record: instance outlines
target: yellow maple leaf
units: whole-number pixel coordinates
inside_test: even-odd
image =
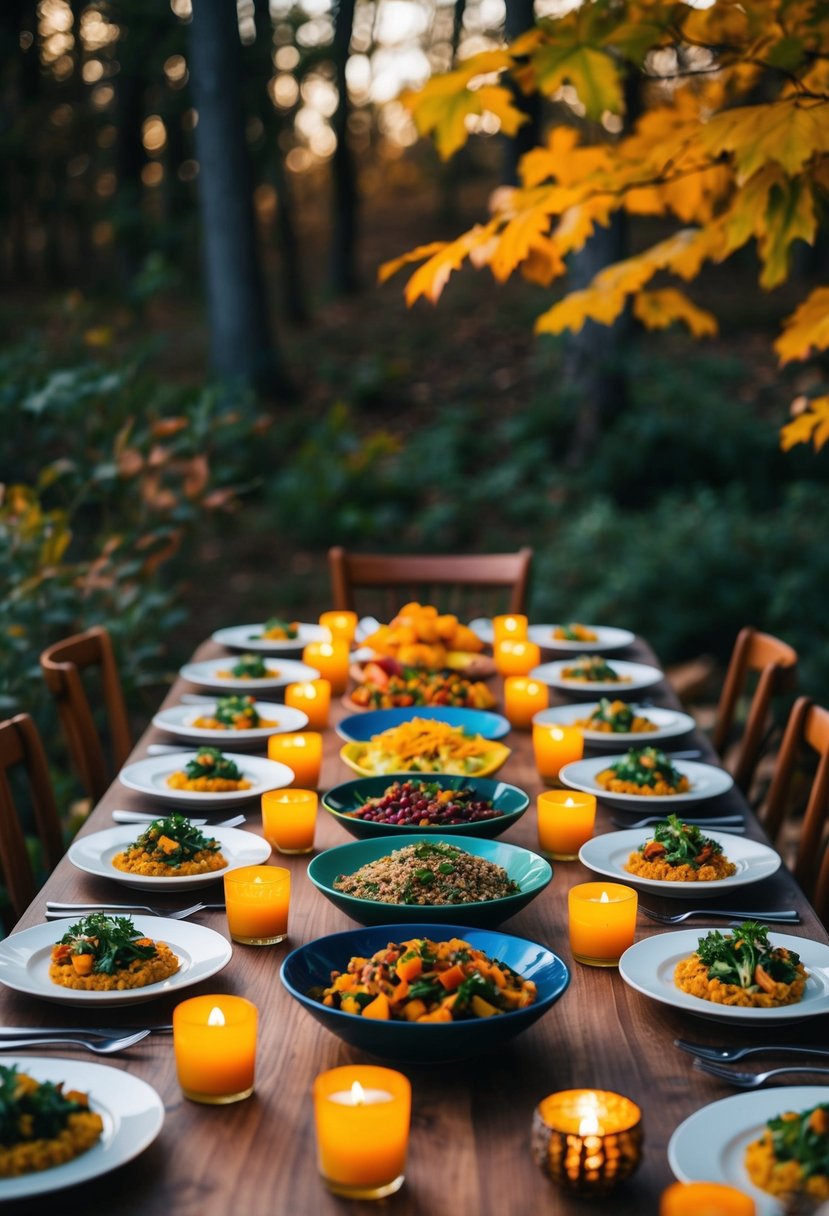
[[[499,234],[496,248],[493,255],[489,260],[490,268],[497,282],[504,282],[522,261],[527,257],[532,246],[548,234],[550,223],[550,215],[542,208],[534,207],[520,213],[508,221]]]
[[[785,280],[788,274],[789,250],[793,240],[801,239],[810,244],[813,242],[817,224],[813,196],[808,184],[801,180],[792,180],[772,189],[769,196],[765,226],[758,239],[758,247],[763,264],[760,282],[764,288],[771,289]]]
[[[378,271],[378,283],[383,284],[405,265],[415,262],[419,262],[437,253],[446,247],[447,241],[436,241],[416,248],[381,265]]]
[[[822,350],[829,347],[829,287],[817,287],[809,295],[785,321],[783,331],[774,344],[782,364],[795,360],[801,360],[807,358],[812,350]]]
[[[411,306],[422,295],[433,303],[437,302],[452,272],[459,269],[467,257],[471,256],[474,250],[483,246],[492,240],[498,222],[494,220],[486,225],[478,225],[454,241],[441,244],[439,248],[412,276],[406,284],[405,295],[407,305]]]
[[[815,153],[829,151],[829,103],[817,103],[787,98],[775,103],[739,106],[716,115],[700,130],[699,139],[702,146],[714,157],[727,152],[732,152],[741,178],[744,182],[770,161],[778,163],[790,177],[797,174]]]
[[[567,329],[577,334],[588,319],[611,326],[621,313],[625,305],[626,295],[622,290],[615,291],[589,287],[585,289],[571,292],[546,312],[537,318],[534,328],[536,333],[560,334]]]
[[[491,112],[497,116],[504,131],[512,136],[527,118],[515,105],[513,95],[507,87],[486,82],[486,77],[510,67],[513,61],[506,51],[486,51],[467,59],[454,71],[432,77],[418,92],[406,91],[400,99],[410,112],[421,135],[433,134],[440,157],[447,159],[466,143],[469,136],[468,118]]]
[[[543,44],[533,53],[531,61],[537,86],[544,95],[551,96],[565,83],[571,84],[576,90],[588,117],[599,120],[605,111],[620,113],[623,108],[622,87],[618,68],[609,55],[602,51],[577,41],[568,41],[562,37],[553,42]]]
[[[663,329],[678,321],[684,322],[696,338],[716,334],[718,328],[716,318],[709,312],[698,307],[681,292],[672,287],[656,291],[641,291],[635,297],[633,303],[633,314],[649,329]]]
[[[829,395],[810,400],[807,408],[793,420],[780,429],[780,446],[783,451],[787,451],[797,444],[813,442],[815,449],[819,451],[829,440]]]
[[[545,237],[541,237],[533,243],[526,258],[521,263],[519,269],[523,277],[528,281],[546,288],[556,278],[564,274],[566,270],[566,265],[555,241]]]

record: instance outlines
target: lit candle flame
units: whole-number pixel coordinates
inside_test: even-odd
[[[365,1104],[365,1092],[360,1082],[355,1080],[352,1084],[351,1091],[352,1102],[354,1106]]]
[[[606,903],[611,901],[606,891],[603,891],[600,898],[599,902]]]
[[[207,1025],[212,1026],[224,1026],[226,1023],[224,1015],[222,1011],[219,1007],[213,1007],[207,1019]]]
[[[583,1117],[579,1124],[579,1135],[582,1137],[595,1136],[602,1134],[602,1128],[595,1112],[590,1112]]]
[[[574,801],[570,796],[564,801],[564,806],[568,807],[572,807],[575,805]]]

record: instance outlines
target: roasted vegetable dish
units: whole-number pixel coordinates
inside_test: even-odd
[[[629,677],[622,676],[604,659],[600,656],[580,656],[571,664],[562,669],[561,674],[564,679],[582,682],[609,683],[622,683],[629,682]]]
[[[331,971],[331,985],[308,994],[326,1005],[348,1013],[384,1020],[402,1020],[420,1023],[447,1023],[507,1013],[534,1004],[537,987],[504,964],[490,958],[460,938],[440,943],[425,939],[413,939],[400,944],[390,943],[368,959],[355,957],[350,960],[345,972]]]
[[[339,876],[333,883],[334,889],[358,898],[391,904],[430,906],[466,904],[502,898],[520,892],[520,887],[511,879],[503,867],[448,843],[440,841],[421,842],[394,851],[388,855],[368,863],[352,874]]]
[[[633,707],[625,702],[602,697],[588,717],[575,720],[573,724],[586,730],[605,733],[646,733],[657,729],[656,724],[646,717],[636,714]]]
[[[622,760],[596,775],[596,782],[609,792],[649,796],[666,796],[689,792],[691,783],[670,761],[667,755],[657,747],[646,747],[641,749],[630,749]]]
[[[491,709],[495,704],[495,698],[485,682],[471,680],[455,672],[432,672],[414,667],[405,667],[393,659],[382,659],[365,665],[361,682],[350,695],[352,703],[361,708],[387,708],[426,705],[433,706],[443,705],[483,709]]]
[[[395,781],[385,790],[382,796],[367,800],[362,806],[347,814],[351,817],[381,823],[421,827],[444,826],[474,822],[498,817],[500,812],[496,810],[490,800],[477,797],[472,788],[445,789],[435,783],[408,780],[403,782]]]
[[[595,631],[584,625],[578,623],[559,624],[552,630],[552,637],[557,640],[575,641],[582,642],[592,642],[597,640],[598,636]]]
[[[678,963],[675,972],[675,984],[689,994],[718,1004],[765,1008],[777,1007],[797,1003],[802,998],[807,976],[798,954],[783,947],[772,946],[768,938],[768,928],[756,922],[746,921],[726,935],[715,929],[700,939],[696,952]]]
[[[252,640],[266,639],[271,640],[295,640],[299,635],[299,622],[291,621],[273,615],[264,624],[262,633],[257,635],[251,635]]]
[[[99,1115],[90,1111],[88,1094],[72,1090],[64,1091],[63,1084],[38,1080],[12,1066],[0,1065],[0,1178],[15,1177],[64,1164],[91,1148],[103,1133],[103,1121]]]
[[[360,747],[356,763],[373,774],[405,772],[435,772],[472,776],[486,768],[500,747],[478,735],[466,735],[462,729],[436,719],[415,718],[380,733]]]
[[[166,979],[178,970],[179,960],[164,943],[156,942],[140,934],[130,917],[112,917],[97,911],[75,923],[53,948],[51,954],[50,977],[54,982],[69,988],[94,991],[123,990],[141,987]]]
[[[112,864],[121,871],[148,876],[175,877],[207,873],[226,868],[227,862],[220,852],[220,844],[213,838],[208,837],[185,816],[176,813],[154,820],[125,851],[114,856]]]
[[[412,602],[405,605],[388,625],[380,625],[376,631],[365,638],[365,645],[381,655],[398,659],[402,665],[437,670],[447,667],[451,651],[480,652],[483,648],[483,642],[470,628],[460,623],[454,614],[440,614],[434,606]]]
[[[802,1112],[786,1112],[767,1121],[766,1128],[760,1139],[749,1144],[746,1149],[745,1165],[752,1182],[762,1190],[785,1199],[805,1194],[816,1202],[829,1199],[829,1103],[820,1103]]]
[[[736,866],[725,857],[721,845],[716,841],[704,835],[698,827],[684,823],[675,815],[668,815],[665,821],[656,825],[651,836],[630,857],[624,869],[639,877],[674,882],[712,881],[726,878],[736,872]]]
[[[251,679],[260,679],[265,678],[275,673],[267,667],[266,663],[259,655],[243,654],[225,671],[217,671],[217,676],[224,678]]]
[[[224,792],[248,789],[252,783],[245,779],[235,761],[223,755],[220,749],[212,747],[201,747],[183,770],[172,773],[167,779],[167,785],[172,788],[197,792]]]
[[[275,721],[263,719],[257,710],[254,698],[243,695],[232,695],[218,698],[212,715],[196,717],[189,725],[201,729],[230,730],[244,730],[273,727],[279,725]]]

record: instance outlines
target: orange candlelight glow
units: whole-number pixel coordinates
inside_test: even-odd
[[[565,1189],[587,1195],[603,1195],[635,1171],[640,1161],[642,1139],[640,1107],[622,1095],[603,1090],[568,1090],[550,1095],[541,1102],[534,1113],[532,1149],[535,1160],[550,1177]]]
[[[520,614],[505,614],[493,617],[493,644],[506,640],[520,641],[527,638],[528,619],[526,615]]]
[[[596,811],[596,797],[591,794],[557,790],[542,792],[537,801],[538,840],[541,851],[554,860],[572,860],[576,858],[581,847],[592,836]]]
[[[321,677],[327,679],[331,685],[331,691],[336,695],[341,695],[345,690],[348,682],[350,658],[350,647],[348,642],[340,638],[334,638],[329,641],[310,642],[303,649],[303,662],[317,671]]]
[[[283,853],[290,854],[307,853],[313,850],[315,833],[318,796],[315,791],[298,789],[282,789],[263,792],[261,800],[263,834],[270,844]]]
[[[271,735],[268,739],[268,758],[286,764],[295,774],[289,785],[304,788],[314,788],[318,787],[322,757],[322,737],[320,733],[311,731]]]
[[[241,867],[230,871],[223,876],[228,927],[233,940],[250,945],[267,945],[279,943],[287,936],[290,892],[290,871],[284,868],[261,865]]]
[[[358,621],[357,613],[349,610],[330,610],[322,613],[319,618],[319,624],[328,629],[332,639],[341,639],[350,644],[354,638]]]
[[[545,782],[557,784],[561,769],[564,765],[581,759],[583,755],[584,741],[581,729],[577,727],[549,724],[533,723],[533,746],[536,766],[540,775]]]
[[[524,640],[514,640],[510,638],[502,641],[495,642],[493,648],[494,661],[499,674],[505,677],[510,676],[527,676],[533,668],[539,665],[541,655],[540,648],[535,643]]]
[[[331,694],[331,683],[326,679],[321,678],[313,681],[306,681],[290,684],[285,689],[285,705],[300,710],[307,715],[309,728],[313,730],[321,730],[328,726]]]
[[[408,1143],[412,1087],[405,1075],[383,1067],[354,1065],[335,1068],[316,1077],[313,1090],[319,1166],[324,1182],[335,1194],[350,1198],[380,1198],[398,1190],[403,1181]]]
[[[638,903],[637,891],[621,884],[592,882],[578,885],[570,889],[568,898],[570,943],[574,959],[584,964],[598,966],[616,966],[623,952],[633,944]]]
[[[678,1182],[667,1188],[660,1198],[659,1216],[755,1216],[756,1207],[753,1199],[745,1193],[725,1184],[701,1181],[688,1183]]]
[[[194,1101],[210,1104],[226,1104],[241,1100],[253,1094],[258,1013],[256,1006],[244,998],[223,994],[196,997],[180,1003],[173,1011],[173,1037],[176,1066],[179,1083],[185,1096]]]
[[[549,692],[546,685],[524,676],[508,676],[504,682],[504,712],[512,726],[519,729],[529,729],[535,714],[547,708],[549,701]]]

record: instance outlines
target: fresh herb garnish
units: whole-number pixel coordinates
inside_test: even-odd
[[[135,927],[130,917],[111,917],[101,912],[95,912],[75,923],[60,940],[60,945],[69,947],[69,955],[82,954],[94,954],[93,972],[108,975],[126,968],[134,961],[149,959],[157,953],[155,944],[149,942]]]
[[[218,852],[221,845],[213,838],[209,838],[185,816],[179,813],[174,813],[169,816],[154,820],[127,851],[138,849],[147,853],[153,861],[157,861],[171,867],[176,868],[202,852]]]
[[[85,1110],[87,1105],[64,1096],[61,1083],[34,1082],[27,1076],[18,1073],[16,1066],[0,1065],[0,1143],[7,1148],[20,1142],[38,1139],[54,1139],[65,1129],[69,1115]]]
[[[669,814],[664,822],[658,824],[654,827],[653,835],[639,847],[639,851],[649,861],[658,860],[663,861],[672,866],[687,865],[696,870],[703,865],[710,863],[713,857],[722,854],[722,845],[705,836],[697,826],[684,823],[674,814]]]
[[[768,928],[756,922],[746,921],[726,935],[715,929],[699,940],[696,953],[708,971],[708,978],[735,985],[753,993],[765,987],[768,982],[791,984],[797,977],[797,967],[800,961],[799,955],[782,947],[773,947],[768,939]]]
[[[222,754],[220,749],[213,747],[200,747],[197,752],[195,757],[187,763],[184,770],[186,777],[190,780],[196,780],[202,778],[216,778],[231,781],[238,781],[242,779],[242,774],[235,762]]]

